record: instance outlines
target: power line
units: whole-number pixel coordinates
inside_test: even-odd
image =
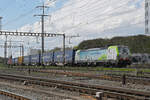
[[[29,16],[30,13],[34,13],[32,12],[36,9],[35,8],[26,13],[22,14],[19,16],[5,23],[3,26],[5,26],[9,24],[13,23],[20,20],[21,19],[27,16]]]
[[[93,21],[82,23],[80,23],[76,25],[69,29],[70,30],[81,26],[88,25],[93,22],[97,22],[96,21],[108,19],[108,15],[110,15],[114,13],[107,14],[106,18],[104,18],[98,17],[101,16],[103,17],[104,14],[110,12],[114,11],[122,7],[124,7],[122,6],[128,3],[125,3],[121,5],[120,6],[106,12],[100,14],[94,17],[93,18],[97,17],[95,18],[100,18],[102,19],[97,19]],[[67,30],[67,29],[66,28],[66,30]]]
[[[97,19],[93,21],[82,23],[78,24],[70,29],[68,30],[72,30],[71,29],[79,27],[84,25],[88,25],[93,22],[100,20],[104,20],[109,18],[107,18],[108,16],[109,15],[114,14],[112,13],[108,14],[107,17],[106,18],[98,19]],[[113,9],[112,10],[113,11],[114,11],[120,8],[124,5],[128,3],[125,3],[121,5],[120,6]],[[106,13],[109,12],[111,12],[111,9],[110,11],[108,11],[99,15],[95,16],[99,18],[99,16],[101,16]]]
[[[67,17],[71,14],[74,14],[74,12],[72,12],[62,17],[59,18],[52,21],[58,21],[58,20],[61,20]],[[88,3],[85,4],[77,8],[74,8],[77,9],[81,11],[81,8],[82,8],[87,5]],[[90,11],[88,10],[89,8],[88,9],[85,9],[85,11],[89,12],[89,13],[93,12],[93,8],[92,11]],[[98,2],[100,2],[99,0],[98,2],[92,2],[92,4],[95,4],[96,3],[97,6]],[[101,4],[101,5],[104,5],[106,1]],[[97,9],[94,9],[94,10],[97,10]],[[84,14],[82,13],[83,16]],[[101,7],[102,8],[102,7]],[[62,9],[63,9],[63,8]],[[78,8],[79,8],[79,9]],[[99,9],[99,8],[98,8]],[[70,10],[70,9],[69,9]],[[66,11],[67,12],[67,11]]]
[[[109,1],[106,1],[100,4],[98,2],[101,2],[99,1],[97,2],[93,2],[91,4],[92,6],[90,6],[89,5],[88,9],[84,9],[86,13],[87,11],[89,15],[90,14],[91,16],[91,13],[95,12],[93,10],[98,11],[100,9],[107,5],[107,4],[105,3]],[[75,13],[73,12],[72,12],[68,14],[55,20],[52,21],[54,21],[61,20],[69,16],[69,15]],[[84,8],[82,7],[86,6],[86,3],[84,6],[78,7],[81,9],[76,8],[74,9],[78,9],[79,11],[83,10],[80,8]],[[94,6],[94,7],[97,6],[99,7],[95,9],[92,8],[93,5],[92,5],[93,4],[97,4],[95,5]],[[78,16],[86,15],[83,13],[79,15]],[[89,11],[90,7],[93,9],[91,11],[90,9]],[[122,2],[123,1],[124,3],[124,0],[119,1]],[[87,2],[87,4],[88,4],[88,3]],[[101,5],[102,5],[102,6],[101,7]],[[70,9],[69,8],[69,10],[70,10]],[[67,11],[66,10],[66,12],[67,12]]]
[[[56,10],[58,11],[62,9],[67,8],[69,6],[74,5],[74,3],[72,3],[68,5],[60,8]],[[72,12],[64,16],[59,18],[60,19],[52,20],[55,21],[60,20],[64,18],[73,13],[75,12]],[[79,7],[80,8],[84,7],[86,4],[89,4],[87,3]],[[36,28],[37,30],[40,26]],[[82,0],[85,1],[87,0]],[[95,3],[94,1],[93,3]],[[70,10],[70,9],[69,8],[69,10]]]
[[[34,8],[29,11],[25,13],[20,15],[13,19],[6,22],[6,24],[5,22],[3,26],[5,26],[9,24],[13,23],[22,19],[23,18],[27,17],[28,16],[34,12],[35,8]],[[25,3],[25,5],[29,5],[27,4]],[[20,6],[23,7],[25,6]],[[6,8],[8,8],[7,6]]]
[[[75,12],[71,12],[71,13],[68,14],[55,20],[52,21],[54,22],[55,21],[62,20],[64,18],[68,17],[69,14],[73,13]],[[104,7],[103,6],[106,6],[104,4],[106,3],[106,1],[101,4],[102,5],[103,5],[102,7],[96,9],[94,9],[95,11],[99,11],[97,10]],[[87,10],[90,12],[88,14],[92,15],[90,14],[93,13],[94,13],[93,9],[90,11],[87,9],[84,10],[88,11]],[[79,7],[80,9],[88,4],[88,3],[85,4]],[[94,1],[94,2],[91,3],[94,4],[96,3],[97,5],[99,1],[97,2]],[[65,6],[60,9],[62,9],[67,7],[69,6]],[[71,3],[70,6],[74,4],[75,3]],[[80,16],[82,15],[86,15],[82,13]],[[36,28],[37,30],[40,26]],[[122,0],[122,1],[123,1],[124,0]],[[77,8],[76,7],[76,9],[77,9]],[[70,9],[69,8],[69,10],[70,10]]]
[[[106,13],[110,12],[110,11],[115,11],[115,10],[118,10],[119,8],[123,7],[123,5],[125,5],[125,4],[120,5],[120,6],[113,9],[104,13],[102,13],[96,16],[95,16],[96,18],[101,18],[101,19],[95,19],[96,20],[90,21],[90,22],[81,23],[76,25],[71,28],[69,30],[73,29],[78,27],[84,26],[84,25],[89,25],[89,23],[93,23],[93,22],[99,21],[99,20],[105,20],[108,19],[108,16],[114,13],[111,13],[107,15],[107,18],[102,18],[98,16],[103,16]],[[127,4],[127,3],[126,3]]]
[[[132,23],[134,24],[123,25],[118,28],[129,28],[129,26],[135,25],[144,24],[144,21],[140,21],[142,22]],[[112,29],[107,29],[110,30],[114,30]]]
[[[53,20],[54,21],[60,20],[68,16],[65,16],[58,19],[57,20]],[[94,9],[95,11],[98,11],[98,9],[104,8],[103,7],[100,7],[100,8]],[[90,11],[88,14],[90,14],[91,15],[91,13],[95,13],[93,11]],[[103,13],[95,17],[99,17],[99,16],[103,15]],[[84,15],[85,16],[85,14],[82,13],[82,15]],[[102,4],[104,7],[105,1],[104,4]],[[117,8],[114,8],[116,10]],[[108,12],[105,12],[104,14]],[[124,1],[124,0],[121,0]],[[113,10],[113,11],[115,11]],[[86,15],[87,16],[87,14]],[[124,5],[124,4],[123,4]],[[89,11],[89,10],[88,10]]]
[[[131,28],[129,26],[135,25],[144,24],[144,21],[140,21],[142,22],[138,22],[133,24],[124,25],[117,27],[115,27],[121,29],[124,28]],[[112,29],[108,29],[107,28],[107,32],[108,31],[116,29],[114,28]],[[104,31],[101,32],[105,32],[106,30],[104,30]]]
[[[96,18],[99,18],[99,16],[102,16],[103,14],[107,13],[108,11],[97,16],[96,16]],[[90,14],[91,15],[90,13],[93,13],[93,11],[87,14]],[[117,8],[114,8],[115,10],[117,10]],[[62,17],[62,18],[65,18],[65,17]],[[99,10],[100,8],[98,8]],[[77,27],[78,25],[76,25]],[[103,8],[103,7],[100,7]],[[96,9],[95,10],[96,11]],[[86,15],[84,14],[84,15]],[[123,0],[122,0],[123,1]],[[124,4],[123,5],[124,5]],[[122,6],[122,5],[121,5]],[[114,10],[113,10],[114,11]],[[110,12],[110,11],[109,12]],[[87,15],[86,16],[87,16]],[[66,16],[67,17],[67,16]],[[58,19],[57,19],[58,20]],[[55,21],[55,20],[54,21]]]

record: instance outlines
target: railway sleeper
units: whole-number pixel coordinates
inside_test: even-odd
[[[145,97],[141,97],[130,95],[118,93],[110,92],[104,92],[104,97],[109,98],[115,98],[117,100],[146,100]]]
[[[83,84],[79,84],[75,83],[76,84],[69,82],[60,82],[60,83],[64,84],[62,83],[66,83],[66,85],[70,85],[71,84],[76,85],[73,87],[78,86],[84,86],[81,88],[90,87],[93,89],[93,88],[99,90],[97,89],[102,90],[102,89],[105,90],[111,90],[112,91],[113,89],[114,92],[118,92],[118,90],[116,90],[113,88],[108,87],[108,88],[101,86],[95,86],[89,85],[91,86]],[[128,91],[130,90],[126,91],[121,89],[119,89],[120,93],[126,93],[127,91],[128,95],[130,94],[133,95],[135,94],[135,91],[133,94],[133,91]],[[27,77],[29,78],[21,79],[22,80],[28,79],[32,79],[36,80],[39,78],[33,78]],[[136,92],[137,95],[142,96],[146,94],[142,94],[138,92]],[[81,90],[80,91],[81,87],[80,89],[77,89],[75,90],[80,92]],[[54,84],[54,82],[59,82],[60,81],[55,81],[53,82],[52,80],[51,80],[53,83]],[[19,79],[18,77],[17,81]],[[48,82],[48,80],[45,81]],[[59,86],[58,84],[57,86]],[[147,95],[149,95],[148,93]],[[20,78],[21,78],[21,77],[20,76]],[[15,79],[16,81],[16,78]],[[44,79],[43,80],[44,82]],[[39,81],[38,80],[38,82],[39,82]],[[36,82],[36,84],[37,84],[37,83]],[[55,84],[56,84],[57,83],[55,83]]]

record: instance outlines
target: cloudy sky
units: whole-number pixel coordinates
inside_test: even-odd
[[[72,38],[69,44],[69,39],[66,39],[66,46],[71,46],[78,45],[81,41],[89,39],[100,38],[110,38],[116,36],[124,36],[131,35],[144,34],[144,17],[145,13],[144,6],[144,0],[12,0],[0,1],[0,16],[3,16],[3,28],[4,30],[34,32],[41,32],[41,22],[40,17],[32,17],[36,14],[41,14],[41,10],[34,7],[42,5],[42,2],[49,7],[46,11],[46,15],[47,14],[51,16],[45,17],[45,32],[50,33],[64,33],[68,36],[74,36],[78,35],[81,37]],[[29,48],[42,48],[40,44],[41,39],[37,37],[28,38],[24,37],[8,37],[9,40],[16,41],[23,41],[26,48],[26,54]],[[51,49],[55,47],[62,47],[62,37],[51,38],[45,38],[45,49]],[[12,50],[14,55],[19,55],[19,49],[17,48]],[[1,37],[2,44],[5,38],[6,37]],[[3,48],[1,53],[0,56],[3,56]],[[18,45],[15,42],[14,45]]]

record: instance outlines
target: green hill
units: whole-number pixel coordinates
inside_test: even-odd
[[[88,40],[84,41],[79,44],[78,49],[83,49],[96,48],[105,47],[111,45],[124,45],[128,46],[132,54],[133,53],[150,53],[150,36],[142,35],[137,35],[139,36],[135,36],[121,37],[116,37],[109,39],[104,39],[100,38],[98,39]]]

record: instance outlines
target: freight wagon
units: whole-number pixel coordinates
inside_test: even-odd
[[[65,53],[65,65],[73,65],[74,64],[75,56],[75,50],[66,50]],[[63,55],[63,51],[58,51],[54,52],[54,64],[58,65],[62,65],[64,61]]]
[[[22,65],[23,63],[23,57],[18,57],[18,65]]]
[[[30,55],[28,56],[24,56],[23,65],[31,65],[31,56]]]
[[[18,58],[14,58],[13,62],[14,60],[13,64],[14,62],[14,65],[18,65]]]
[[[44,66],[45,65],[54,65],[54,52],[46,52],[48,53],[43,53],[43,60],[42,57],[40,57],[40,61],[44,60],[43,61]]]
[[[30,59],[31,59],[29,63],[32,65],[40,65],[41,63],[41,54],[36,54],[34,55],[30,55]]]
[[[12,65],[15,65],[15,58],[12,58]]]

